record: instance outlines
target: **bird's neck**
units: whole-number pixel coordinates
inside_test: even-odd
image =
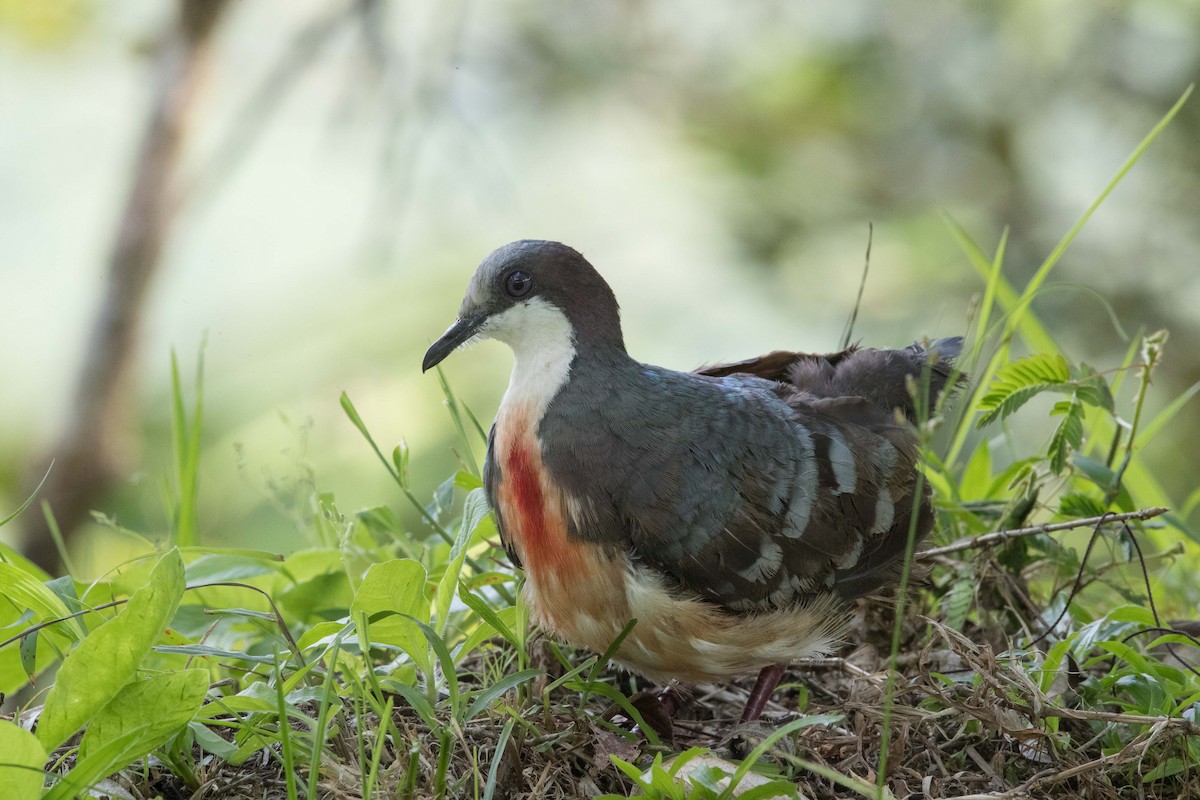
[[[492,335],[509,345],[515,356],[512,374],[498,414],[498,420],[502,422],[512,415],[519,415],[531,431],[536,431],[537,425],[551,402],[565,386],[579,367],[610,364],[614,367],[629,359],[622,346],[595,345],[588,337],[580,337],[564,313],[550,304],[532,303],[504,313],[520,316],[520,325],[499,324]]]

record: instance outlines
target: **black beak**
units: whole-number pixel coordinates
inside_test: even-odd
[[[427,371],[441,362],[452,352],[476,334],[486,319],[486,315],[477,315],[458,319],[437,341],[432,344],[425,354],[422,364],[422,372]]]

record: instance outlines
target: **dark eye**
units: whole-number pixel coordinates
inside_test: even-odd
[[[508,295],[514,298],[521,298],[527,295],[531,291],[532,285],[532,280],[530,275],[526,272],[520,270],[516,270],[508,274],[505,279],[505,288]]]

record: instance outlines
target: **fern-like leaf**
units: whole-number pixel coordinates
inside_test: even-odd
[[[1069,364],[1061,354],[1035,354],[1007,364],[999,369],[987,393],[980,401],[980,408],[986,412],[980,419],[978,425],[982,427],[998,419],[1004,419],[1037,395],[1047,391],[1074,391]]]
[[[1060,516],[1073,519],[1101,516],[1105,510],[1103,505],[1097,500],[1085,494],[1079,493],[1065,495],[1061,498],[1058,512]]]
[[[1052,437],[1048,453],[1051,471],[1057,475],[1062,473],[1070,453],[1079,449],[1083,439],[1083,405],[1074,395],[1070,400],[1057,403],[1053,413],[1063,415],[1063,419]]]

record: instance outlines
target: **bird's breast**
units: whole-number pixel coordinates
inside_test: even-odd
[[[511,414],[497,421],[496,457],[500,467],[500,479],[496,494],[502,517],[505,521],[505,533],[528,572],[543,575],[569,572],[577,560],[578,545],[569,541],[560,501],[561,492],[547,473],[541,457],[539,444],[528,415]]]
[[[499,478],[494,494],[507,544],[525,566],[526,578],[524,593],[534,620],[545,629],[583,647],[603,651],[630,616],[622,561],[599,545],[571,538],[567,528],[568,498],[545,468],[534,422],[529,416],[509,412],[497,417],[493,457],[497,460]]]

